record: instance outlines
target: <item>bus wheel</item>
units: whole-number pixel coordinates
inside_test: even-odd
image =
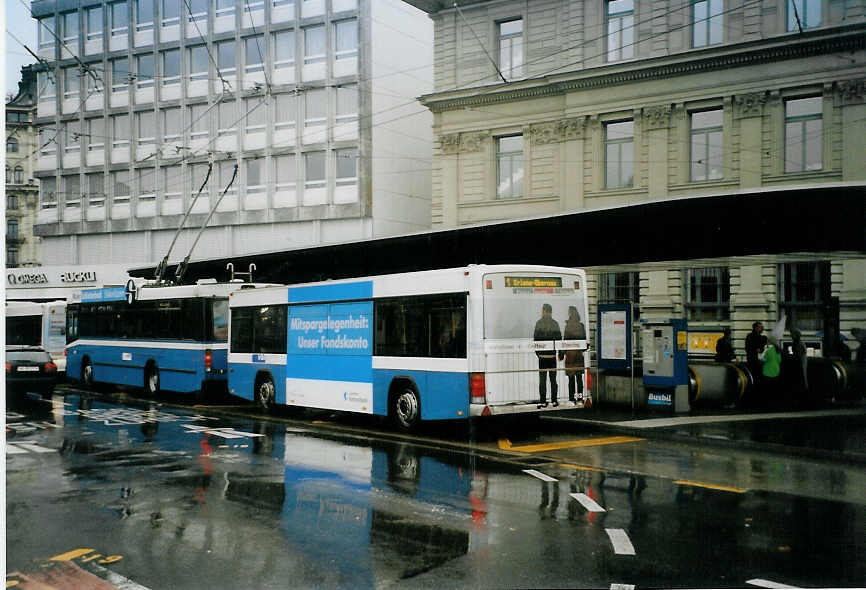
[[[392,414],[399,429],[405,432],[409,432],[416,428],[420,420],[420,401],[416,392],[411,386],[405,386],[393,397],[392,408]]]
[[[86,389],[92,389],[94,385],[93,369],[91,361],[87,357],[83,363],[81,371],[81,380],[84,385]]]
[[[158,394],[160,385],[159,374],[158,368],[152,364],[146,369],[144,383],[145,389],[147,394],[152,396]]]
[[[275,399],[275,388],[272,379],[268,376],[267,376],[260,379],[255,388],[255,401],[266,413],[272,409]]]

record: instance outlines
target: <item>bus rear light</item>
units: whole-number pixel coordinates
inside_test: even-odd
[[[6,369],[6,373],[11,373],[11,363],[7,362],[5,364]]]
[[[205,352],[204,360],[205,370],[209,373],[212,369],[212,351],[208,348]]]
[[[484,404],[486,401],[486,385],[484,373],[470,373],[470,403],[475,404]]]
[[[53,362],[49,362],[44,365],[44,371],[47,373],[52,373],[57,371],[57,366]]]

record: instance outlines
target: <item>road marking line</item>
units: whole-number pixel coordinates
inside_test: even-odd
[[[509,439],[499,439],[499,449],[530,453],[545,451],[598,446],[636,442],[644,440],[643,438],[626,436],[615,436],[611,437],[567,441],[555,443],[544,443],[532,445],[513,446]]]
[[[583,493],[572,493],[569,495],[580,503],[590,512],[606,512],[606,510],[602,507],[590,497]]]
[[[673,484],[679,485],[705,488],[736,493],[745,493],[749,490],[727,486],[710,484],[684,480],[675,480]]]
[[[755,421],[790,418],[810,418],[835,416],[862,415],[862,409],[842,409],[838,410],[822,410],[807,412],[788,412],[714,416],[689,416],[653,419],[644,419],[613,422],[607,424],[615,426],[624,426],[636,428],[660,428],[673,426],[697,424],[707,424],[727,422]]]
[[[634,590],[636,585],[612,583],[614,584],[611,584],[610,590]]]
[[[28,443],[21,442],[17,443],[14,443],[18,446],[27,450],[28,451],[36,453],[52,453],[56,452],[55,449],[46,448],[34,443]]]
[[[105,580],[116,587],[119,590],[149,590],[148,588],[137,583],[113,571],[98,565],[92,564],[90,567],[99,573],[105,576]]]
[[[91,553],[95,550],[91,548],[82,548],[74,550],[49,558],[49,561],[70,561],[77,558],[87,554]]]
[[[598,468],[587,466],[578,465],[566,463],[560,463],[559,466],[563,468],[571,469],[581,471],[593,472],[597,472],[601,473],[604,470]]]
[[[8,442],[6,450],[6,454],[25,454],[28,452],[25,450],[21,449],[17,447],[13,444]]]
[[[763,579],[753,579],[746,581],[746,584],[771,589],[793,589],[799,587],[784,584]]]
[[[524,469],[523,472],[539,479],[546,482],[554,482],[558,481],[558,480],[538,471],[530,469]]]
[[[613,546],[615,553],[621,555],[636,555],[635,550],[625,530],[621,529],[605,529]]]

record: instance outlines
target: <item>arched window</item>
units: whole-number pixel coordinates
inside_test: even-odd
[[[17,153],[19,150],[19,146],[18,141],[15,137],[11,137],[7,139],[6,146],[6,151],[8,152]]]

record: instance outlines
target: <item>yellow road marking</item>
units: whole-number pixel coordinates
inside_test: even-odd
[[[77,558],[90,553],[94,551],[94,549],[81,548],[81,549],[72,550],[72,551],[49,558],[49,561],[70,561]]]
[[[734,493],[746,493],[748,490],[728,486],[716,485],[684,480],[675,480],[673,484],[679,485],[697,487],[731,492]]]
[[[564,463],[560,463],[559,466],[563,468],[571,469],[575,470],[593,472],[602,472],[604,470],[593,467]]]
[[[643,438],[623,436],[576,440],[553,443],[546,443],[531,445],[513,446],[509,439],[499,439],[499,449],[529,453],[556,450],[597,446],[635,442],[644,440]]]

